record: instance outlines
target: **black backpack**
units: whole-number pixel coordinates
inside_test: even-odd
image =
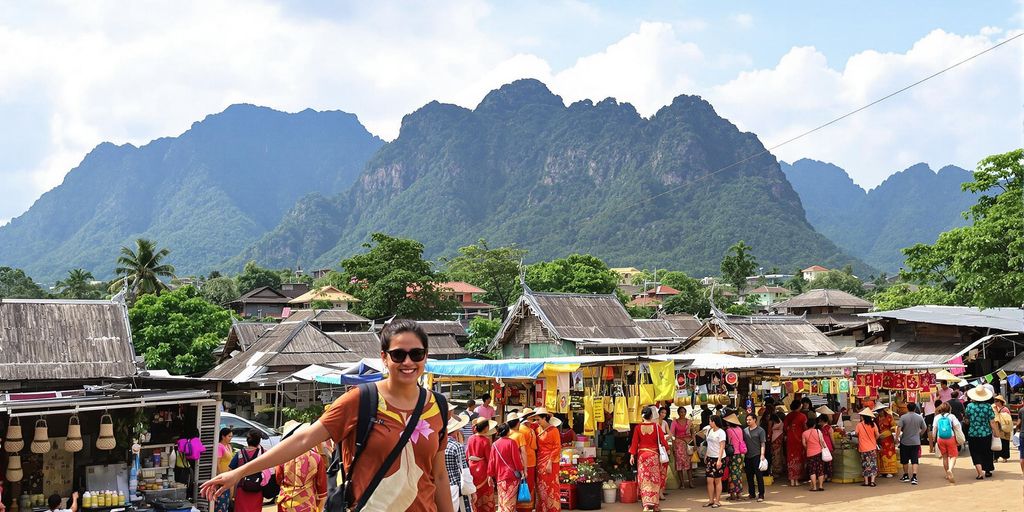
[[[262,493],[263,489],[262,480],[262,472],[257,473],[245,476],[240,482],[239,486],[243,491],[250,492],[258,492]],[[246,449],[243,449],[239,452],[239,456],[243,463],[242,466],[251,460],[246,453]],[[258,448],[256,456],[257,456],[262,452],[262,448]]]
[[[341,457],[341,443],[337,444],[331,458],[331,462],[327,469],[328,481],[328,497],[325,506],[325,512],[345,512],[349,510],[358,511],[358,504],[354,501],[350,475],[354,473],[355,466],[367,444],[373,425],[382,423],[377,418],[379,398],[375,383],[364,383],[358,385],[359,393],[359,401],[355,443],[355,453],[347,471]],[[447,422],[449,410],[446,398],[438,393],[432,392],[441,414],[442,421]],[[439,433],[439,447],[447,437]],[[342,478],[340,487],[337,482],[337,476],[340,471]],[[376,489],[368,488],[366,493],[371,494]]]

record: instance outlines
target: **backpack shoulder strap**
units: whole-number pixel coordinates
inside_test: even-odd
[[[446,399],[443,394],[431,391],[438,406],[441,416],[442,425],[447,425],[449,412],[448,404]],[[439,434],[439,448],[446,438],[446,436]]]

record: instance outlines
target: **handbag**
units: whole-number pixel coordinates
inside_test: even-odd
[[[954,429],[954,436],[956,440],[957,446],[962,445],[966,443],[966,438],[962,430],[963,429],[959,427]]]
[[[530,491],[527,483],[525,479],[521,479],[519,485],[517,498],[517,502],[522,503],[529,503],[532,501]]]
[[[660,444],[660,439],[662,435],[661,426],[657,425],[659,436],[659,441],[658,445],[659,449],[659,457],[660,463],[665,464],[669,463],[670,459],[668,452],[664,445]]]
[[[993,435],[991,439],[990,446],[991,451],[998,452],[1002,450],[1002,441],[997,435]]]
[[[763,472],[768,470],[768,462],[766,458],[761,458],[761,459],[758,466],[758,471],[759,471]]]
[[[821,432],[819,429],[818,433],[819,439],[821,446],[821,457],[824,462],[832,462],[833,458],[832,454],[824,442],[824,440]]]
[[[463,496],[469,496],[476,493],[477,489],[473,481],[473,477],[468,467],[464,467],[461,471],[460,476],[461,481],[460,492]]]

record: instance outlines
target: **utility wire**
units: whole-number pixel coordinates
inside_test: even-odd
[[[1024,32],[1011,37],[986,49],[906,86],[847,113],[808,130],[782,142],[774,145],[740,160],[692,180],[654,195],[641,198],[639,202],[649,201],[676,191],[758,157],[767,154],[776,149],[816,132],[856,114],[947,72],[970,61],[1018,39],[1024,36]]]

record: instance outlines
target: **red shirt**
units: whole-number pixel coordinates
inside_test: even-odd
[[[640,450],[651,450],[657,452],[659,444],[663,446],[667,449],[668,445],[664,434],[658,425],[651,423],[641,423],[635,427],[629,451],[630,454],[637,455]]]
[[[489,462],[488,475],[498,481],[517,481],[518,479],[515,472],[523,472],[524,468],[520,446],[514,441],[506,437],[494,442],[492,449],[492,453]]]

